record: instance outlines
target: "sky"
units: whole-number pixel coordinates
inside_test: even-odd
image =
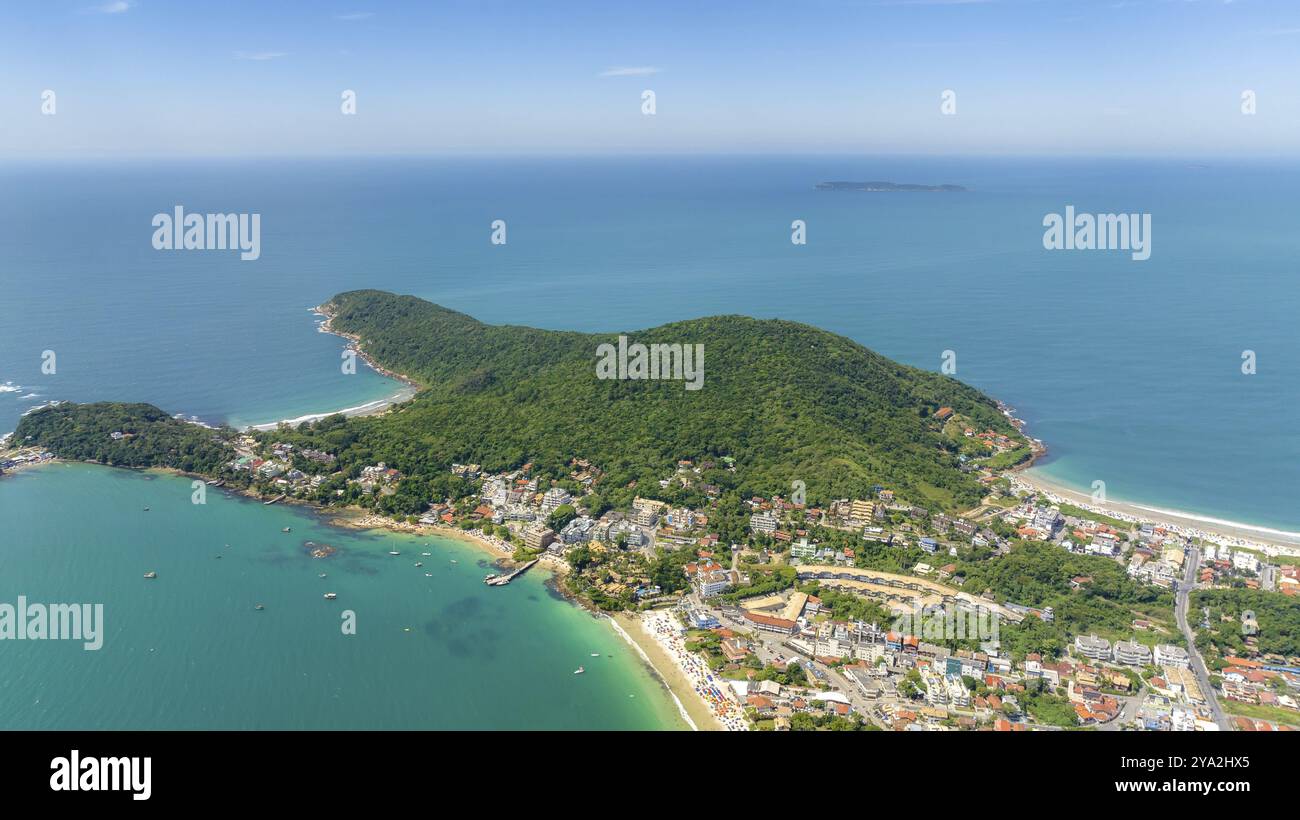
[[[707,0],[642,2],[546,0],[430,0],[426,2],[98,0],[0,0],[0,158],[459,154],[890,153],[895,154],[1296,156],[1300,151],[1300,1],[1283,0]],[[342,114],[343,92],[355,91],[356,114]],[[1242,95],[1253,91],[1256,114],[1242,114]],[[654,91],[655,114],[643,114],[643,91]],[[46,90],[53,91],[54,114],[41,110]],[[956,108],[942,111],[947,90]]]

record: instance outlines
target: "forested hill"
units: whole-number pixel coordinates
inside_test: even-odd
[[[894,489],[901,497],[936,509],[973,504],[981,495],[977,480],[959,471],[957,457],[932,414],[947,406],[982,427],[1019,437],[989,397],[953,379],[898,364],[846,338],[800,323],[733,316],[707,317],[624,333],[630,343],[704,345],[704,379],[701,390],[686,390],[683,381],[597,379],[597,347],[603,343],[617,344],[618,333],[588,334],[491,325],[414,297],[367,290],[339,294],[326,305],[334,330],[361,337],[363,349],[382,367],[414,377],[426,386],[415,400],[382,417],[326,422],[304,430],[305,438],[351,462],[344,452],[393,465],[409,475],[444,470],[451,461],[481,463],[485,469],[509,468],[527,461],[557,472],[574,457],[588,459],[606,471],[608,489],[634,481],[649,490],[682,459],[734,457],[737,488],[754,493],[788,493],[794,480],[805,482],[810,503],[865,495],[877,484]]]

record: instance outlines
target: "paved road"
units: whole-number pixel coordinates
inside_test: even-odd
[[[875,713],[875,704],[867,700],[858,688],[842,674],[797,652],[792,648],[785,645],[786,636],[758,631],[750,625],[734,621],[717,612],[720,623],[730,628],[750,632],[754,638],[755,655],[765,664],[776,664],[778,656],[788,661],[795,658],[804,667],[810,681],[814,683],[820,679],[811,670],[816,670],[826,676],[825,680],[848,698],[853,708],[865,719],[882,728],[888,728]]]
[[[1231,726],[1218,703],[1216,693],[1210,682],[1204,661],[1194,642],[1194,636],[1188,621],[1189,594],[1196,584],[1195,580],[1200,558],[1199,550],[1193,547],[1187,552],[1185,575],[1181,582],[1177,582],[1175,612],[1178,625],[1187,642],[1192,667],[1214,720],[1223,731],[1231,730]]]

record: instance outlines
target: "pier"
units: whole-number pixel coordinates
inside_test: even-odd
[[[264,502],[264,505],[272,505],[285,498],[287,494],[282,494],[268,501]]]
[[[535,558],[520,566],[508,574],[504,575],[490,575],[483,581],[490,586],[501,586],[506,585],[537,563],[539,559]]]

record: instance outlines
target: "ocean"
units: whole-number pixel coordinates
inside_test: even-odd
[[[956,353],[957,377],[1012,405],[1051,449],[1038,471],[1076,489],[1104,480],[1109,498],[1286,531],[1300,531],[1300,507],[1292,503],[1300,446],[1288,413],[1300,397],[1300,352],[1294,331],[1300,236],[1291,222],[1300,166],[1263,161],[824,157],[241,160],[1,164],[0,176],[0,431],[11,430],[23,412],[47,400],[141,400],[212,423],[253,424],[365,404],[396,392],[397,384],[367,369],[341,373],[342,339],[317,332],[309,309],[342,289],[377,288],[414,294],[489,322],[589,331],[633,330],[723,312],[797,320],[836,331],[899,361],[937,372],[945,350]],[[0,726],[161,725],[212,726],[510,725],[525,698],[535,724],[618,725],[676,719],[633,685],[639,662],[619,648],[633,707],[575,705],[570,655],[528,649],[590,644],[609,629],[536,586],[531,609],[505,604],[489,618],[501,648],[488,660],[471,640],[464,660],[439,622],[457,617],[457,602],[477,613],[498,604],[472,571],[461,588],[424,598],[422,572],[407,579],[380,546],[358,543],[347,594],[412,603],[373,611],[383,641],[335,645],[308,558],[279,529],[300,511],[223,502],[219,528],[195,528],[178,516],[167,534],[145,537],[164,507],[140,517],[134,507],[165,481],[88,467],[66,467],[0,480],[4,593],[119,600],[118,625],[158,628],[159,640],[119,633],[132,652],[41,654],[20,646],[19,680],[0,676]],[[154,251],[152,217],[181,205],[187,211],[261,214],[261,259],[241,262],[236,251]],[[1135,262],[1126,251],[1045,251],[1043,218],[1073,205],[1077,212],[1151,214],[1151,258]],[[857,193],[814,190],[827,179],[967,185],[965,193]],[[122,688],[112,716],[71,694],[87,684]],[[255,614],[250,597],[269,597],[282,584],[296,592]],[[411,625],[426,651],[403,657],[399,647],[415,645],[398,624]],[[204,564],[202,581],[162,561]],[[313,528],[317,541],[345,541],[360,536]],[[793,220],[807,225],[807,245],[790,243]],[[494,219],[507,223],[507,244],[490,242]],[[1242,352],[1254,351],[1257,373],[1242,373]],[[244,557],[213,560],[221,541]],[[557,679],[538,690],[530,687],[542,668]],[[151,587],[135,587],[148,567],[161,574]],[[45,351],[55,352],[56,373],[41,372]],[[235,644],[262,628],[273,641]],[[453,683],[490,678],[483,691]],[[533,617],[554,618],[541,638]],[[462,702],[438,700],[436,691],[456,691]]]
[[[397,386],[371,371],[340,372],[340,339],[317,333],[309,308],[341,290],[370,287],[415,294],[490,322],[592,331],[630,330],[720,312],[784,318],[821,325],[908,364],[937,370],[944,350],[957,353],[957,376],[1016,407],[1050,448],[1047,476],[1084,490],[1100,479],[1114,498],[1286,530],[1300,530],[1300,508],[1291,502],[1300,448],[1287,411],[1300,399],[1300,351],[1292,328],[1300,293],[1294,284],[1300,248],[1289,205],[1300,178],[1297,164],[1162,160],[689,157],[679,158],[241,160],[0,165],[0,294],[0,430],[12,429],[20,413],[45,400],[138,400],[209,421],[250,424],[357,406],[392,393]],[[261,213],[262,258],[245,263],[232,251],[154,251],[151,218],[178,205],[190,212]],[[1080,212],[1152,214],[1152,256],[1139,263],[1123,252],[1044,250],[1042,219],[1069,206]],[[820,180],[876,180],[967,185],[962,194],[829,192],[813,190]],[[807,222],[807,245],[789,242],[794,219]],[[507,222],[507,244],[491,244],[491,222]],[[1257,374],[1240,372],[1244,350],[1256,351]],[[40,372],[46,349],[57,354],[57,374]]]
[[[189,479],[79,464],[57,464],[21,472],[0,483],[0,515],[5,535],[0,553],[0,603],[98,603],[103,605],[103,647],[87,651],[80,641],[6,640],[0,643],[0,727],[7,729],[624,729],[687,728],[665,688],[609,625],[547,589],[545,571],[532,570],[506,587],[486,587],[481,580],[492,569],[486,552],[460,541],[337,528],[302,507],[264,504],[212,488],[204,505],[191,504]],[[312,558],[308,541],[338,549],[330,558]],[[355,634],[343,634],[344,612],[355,613]]]

